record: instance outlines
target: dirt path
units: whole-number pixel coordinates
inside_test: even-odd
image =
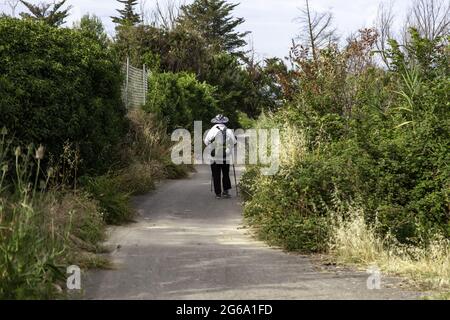
[[[364,273],[333,270],[320,271],[307,256],[286,253],[280,250],[271,248],[249,236],[248,231],[242,228],[242,209],[237,199],[225,200],[216,200],[210,192],[209,167],[201,166],[191,179],[165,182],[153,194],[137,198],[135,204],[139,213],[138,223],[112,229],[108,244],[116,249],[110,254],[118,269],[91,272],[83,277],[86,298],[91,299],[415,299],[418,294],[393,288],[394,280],[383,278],[382,290],[368,290],[366,283],[368,275]]]

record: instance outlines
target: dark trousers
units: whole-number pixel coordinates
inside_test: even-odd
[[[221,164],[213,163],[211,166],[212,173],[214,185],[215,194],[217,195],[221,195],[222,194],[222,184],[223,186],[223,191],[227,191],[231,189],[231,182],[229,174],[230,166],[229,164]],[[222,175],[222,180],[221,178]]]

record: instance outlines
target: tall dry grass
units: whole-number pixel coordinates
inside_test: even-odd
[[[292,167],[296,165],[300,161],[301,161],[308,151],[307,146],[307,139],[304,131],[298,127],[290,125],[282,130],[281,134],[280,159],[280,163],[282,167]]]
[[[158,161],[162,161],[170,157],[171,142],[164,125],[156,119],[155,115],[146,112],[140,109],[134,109],[129,112],[127,116],[130,121],[130,128],[123,148],[124,162],[130,161],[138,161],[146,163],[149,163],[156,160]]]
[[[154,114],[148,113],[140,109],[134,109],[127,114],[130,121],[130,128],[122,149],[122,162],[126,164],[118,173],[118,180],[123,190],[135,194],[143,194],[153,189],[156,181],[166,178],[182,178],[186,176],[189,168],[185,166],[175,166],[171,161],[171,150],[172,144],[165,125],[158,120]]]
[[[377,226],[369,226],[364,219],[364,211],[356,206],[350,205],[345,220],[341,214],[332,214],[332,221],[331,236],[329,245],[331,254],[338,263],[357,265],[365,267],[375,265],[386,273],[405,277],[414,283],[427,289],[450,290],[450,241],[439,235],[421,247],[400,244],[391,237],[381,238],[375,231]]]

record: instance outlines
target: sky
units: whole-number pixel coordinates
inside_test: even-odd
[[[235,17],[243,17],[246,21],[239,27],[240,31],[252,31],[246,40],[252,43],[258,58],[263,58],[276,56],[282,58],[288,55],[292,41],[299,33],[300,27],[294,19],[300,15],[300,8],[304,7],[304,0],[231,0],[232,3],[241,3],[234,11]],[[361,28],[372,26],[377,14],[377,10],[381,2],[393,1],[395,15],[398,28],[407,10],[411,4],[412,0],[310,0],[311,9],[319,12],[330,11],[334,16],[334,25],[343,39],[351,33]],[[116,9],[120,8],[121,4],[114,0],[68,0],[67,3],[73,6],[67,25],[70,26],[82,16],[87,13],[95,14],[102,19],[109,34],[113,35],[115,29],[110,17],[116,15]],[[0,0],[0,11],[11,13],[6,4],[7,0]],[[146,0],[147,10],[151,10],[156,0]],[[20,5],[17,10],[16,15],[23,9]],[[38,3],[43,0],[28,1],[32,3]],[[159,0],[163,3],[168,0]]]

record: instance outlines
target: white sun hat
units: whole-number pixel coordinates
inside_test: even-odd
[[[211,123],[216,124],[225,124],[229,122],[229,118],[228,118],[221,114],[220,114],[215,117],[215,118],[211,120]]]

